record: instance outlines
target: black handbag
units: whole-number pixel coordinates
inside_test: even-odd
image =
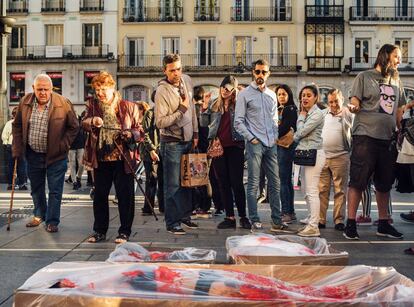
[[[295,150],[294,158],[294,162],[296,165],[309,166],[315,166],[316,163],[317,151],[316,149],[311,149],[307,150]]]

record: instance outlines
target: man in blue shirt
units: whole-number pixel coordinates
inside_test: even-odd
[[[252,223],[252,232],[259,230],[263,230],[263,226],[258,215],[257,208],[257,193],[259,182],[261,164],[263,163],[265,174],[268,179],[268,194],[271,210],[272,226],[270,230],[274,232],[286,231],[287,225],[281,222],[279,191],[280,193],[280,186],[277,156],[277,147],[276,143],[278,136],[278,129],[277,124],[278,118],[276,97],[275,93],[268,88],[265,83],[270,74],[268,61],[260,59],[253,63],[253,80],[249,86],[238,95],[236,104],[235,115],[235,129],[246,139],[246,147],[248,166],[247,201],[249,213],[249,217]]]

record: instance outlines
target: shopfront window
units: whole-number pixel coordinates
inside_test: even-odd
[[[10,102],[19,102],[21,98],[25,95],[25,73],[19,72],[12,72],[14,73],[10,73]]]
[[[53,87],[53,91],[57,93],[62,95],[62,76],[63,78],[62,72],[47,72],[46,74],[52,79]]]
[[[93,77],[94,77],[99,74],[99,71],[85,71],[84,74],[84,100],[86,101],[93,97],[94,92],[91,85]]]

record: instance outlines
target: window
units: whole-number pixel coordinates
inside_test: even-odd
[[[63,31],[63,25],[46,25],[46,45],[49,46],[56,46],[63,45],[64,40]]]
[[[182,4],[182,0],[160,0],[160,5],[161,17],[163,20],[170,21],[182,21],[182,16],[183,18],[182,11],[183,7]]]
[[[356,0],[356,15],[358,16],[362,16],[366,17],[368,16],[369,0]]]
[[[26,46],[26,26],[21,25],[17,25],[12,28],[12,33],[10,37],[10,47],[14,49],[15,48],[22,48]]]
[[[408,0],[396,0],[396,12],[397,16],[401,17],[405,17],[408,16]]]
[[[164,56],[171,53],[175,53],[179,54],[180,52],[180,38],[178,37],[166,37],[162,38],[162,55]]]
[[[215,38],[199,38],[198,42],[199,56],[198,62],[200,66],[211,66],[215,65]]]
[[[269,63],[273,66],[282,66],[289,65],[288,60],[288,37],[284,36],[274,36],[276,37],[271,37],[271,57],[270,55],[271,63]]]
[[[46,72],[47,75],[52,79],[53,87],[53,91],[59,94],[62,94],[62,76],[63,78],[62,72]]]
[[[86,47],[100,47],[101,45],[101,31],[102,25],[100,24],[84,24],[83,27],[83,45]]]
[[[89,99],[94,96],[94,90],[93,90],[91,85],[93,77],[94,77],[99,74],[99,71],[85,71],[84,74],[84,100],[86,101]]]
[[[358,63],[369,64],[370,62],[370,39],[359,38],[355,38],[355,63],[358,64]]]
[[[251,56],[252,50],[251,52],[252,46],[252,38],[248,36],[236,36],[234,39],[234,64],[236,65],[241,63],[247,66],[250,66],[252,62],[252,54]]]
[[[234,0],[234,16],[233,20],[240,21],[245,21],[249,20],[249,0]]]
[[[10,73],[10,102],[19,102],[21,98],[25,95],[25,73],[23,72],[12,72],[14,73]]]
[[[218,4],[218,0],[197,0],[196,3],[196,20],[202,20],[200,21],[211,20],[218,20],[219,9]]]
[[[128,66],[143,66],[144,64],[144,39],[142,38],[127,38],[127,44],[126,48],[127,52],[127,60]]]
[[[291,14],[290,7],[291,5],[290,0],[274,0],[274,11],[275,17],[274,15],[274,20],[278,21],[282,21],[291,20]]]
[[[135,85],[133,86],[131,86],[124,89],[124,96],[126,100],[131,101],[148,101],[149,97],[148,96],[148,90],[145,86]]]
[[[414,88],[404,87],[404,89],[407,101],[409,101],[414,100]]]
[[[401,50],[401,54],[402,56],[401,58],[403,63],[407,64],[409,61],[409,52],[410,40],[408,39],[396,39],[395,42],[395,44],[399,46]]]
[[[323,107],[327,107],[328,105],[328,92],[333,88],[329,86],[320,86],[319,89],[320,98],[319,105]]]

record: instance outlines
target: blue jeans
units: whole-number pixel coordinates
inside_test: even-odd
[[[27,160],[28,174],[31,185],[31,193],[34,205],[34,216],[41,218],[48,224],[55,225],[57,226],[60,222],[60,211],[64,182],[64,178],[67,167],[67,159],[60,160],[55,162],[50,165],[46,166],[46,155],[41,153],[37,153],[28,148],[26,155]],[[46,199],[45,185],[46,177],[48,184],[48,202]]]
[[[180,178],[181,155],[188,153],[191,149],[191,142],[161,142],[160,145],[163,167],[165,219],[167,229],[180,226],[182,220],[188,220],[191,218],[192,208],[192,196],[191,189],[181,187]]]
[[[281,224],[280,207],[280,198],[279,200],[280,187],[279,174],[277,156],[277,146],[267,147],[260,143],[254,144],[247,142],[246,145],[246,149],[248,160],[248,172],[247,195],[247,201],[250,221],[255,222],[260,222],[257,210],[257,197],[256,197],[259,184],[260,173],[260,169],[262,162],[264,168],[265,174],[268,180],[268,195],[271,211],[271,219],[274,224]]]
[[[278,159],[280,182],[280,197],[282,209],[282,214],[294,214],[294,193],[292,179],[292,172],[294,152],[295,147],[285,148],[278,146]]]

